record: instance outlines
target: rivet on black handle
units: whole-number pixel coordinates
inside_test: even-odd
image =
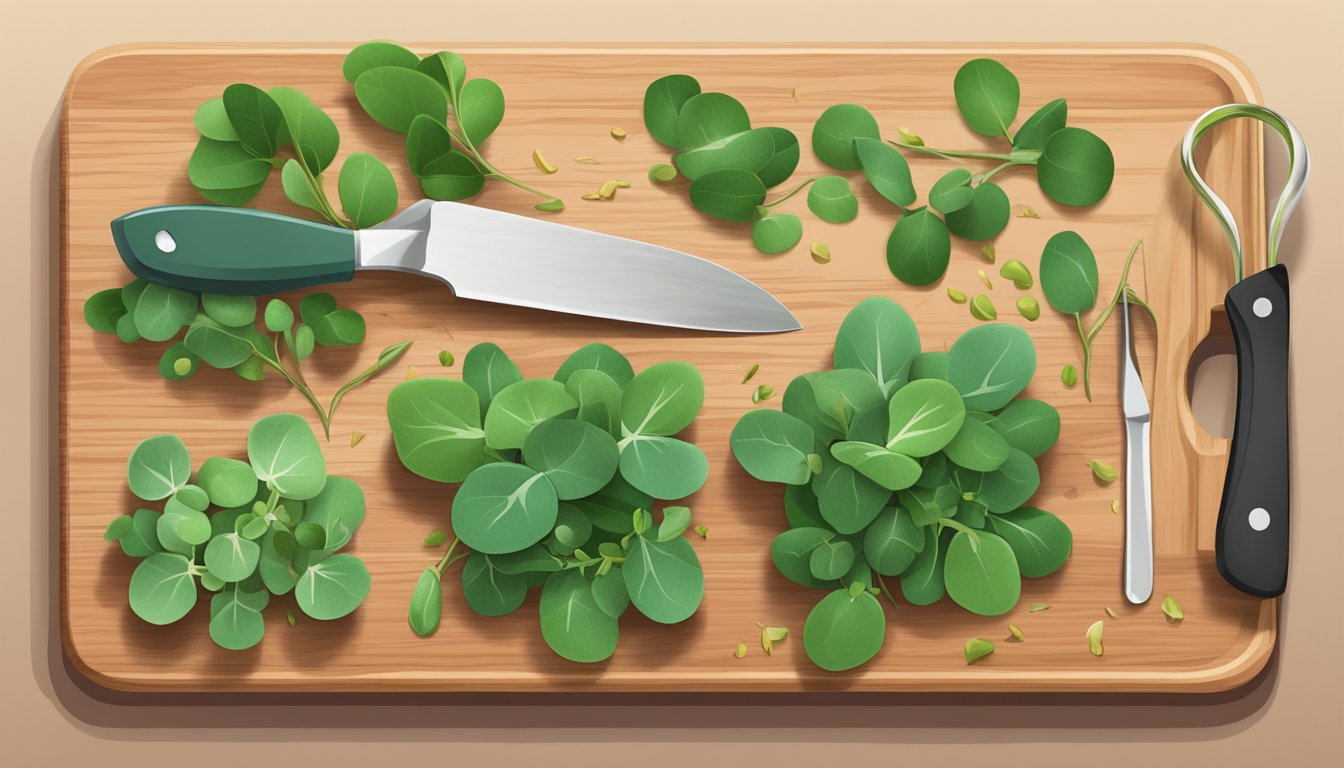
[[[1237,410],[1228,467],[1216,531],[1216,563],[1227,582],[1250,594],[1265,597],[1281,596],[1286,586],[1289,540],[1289,293],[1286,267],[1278,265],[1251,276],[1234,285],[1226,295],[1225,305],[1234,337],[1238,362]]]

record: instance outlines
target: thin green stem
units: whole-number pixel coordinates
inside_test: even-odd
[[[1085,395],[1091,402],[1090,379],[1091,349],[1092,344],[1092,340],[1084,330],[1081,315],[1080,313],[1074,313],[1083,351],[1083,375]]]
[[[1127,284],[1126,291],[1129,301],[1147,311],[1156,327],[1159,322],[1154,309]]]
[[[940,527],[940,534],[942,527],[949,527],[967,534],[973,538],[978,540],[978,532],[971,528],[950,518],[940,518],[937,522]]]
[[[330,423],[327,414],[310,389],[294,378],[291,374],[278,360],[268,357],[253,345],[253,353],[267,365],[276,371],[296,389],[302,393],[315,410],[323,427],[325,437],[330,440]]]
[[[1008,161],[978,176],[975,181],[977,185],[988,181],[1003,171],[1016,166],[1024,164],[1016,161]]]
[[[891,144],[905,150],[938,156],[947,159],[983,159],[1004,161],[1005,162],[1018,160],[1009,154],[962,150],[942,150],[920,145],[915,145],[895,140],[889,140]]]
[[[455,536],[440,561],[433,567],[439,578],[442,579],[443,574],[447,567],[456,561],[452,557],[456,548],[461,540]]]
[[[874,575],[881,591],[888,599],[894,608],[898,608],[899,606],[896,601],[893,594],[884,581],[881,574],[874,571]]]
[[[759,207],[772,208],[790,199],[806,188],[811,184],[816,181],[818,177],[809,177],[793,189],[778,199],[768,203],[764,203]]]
[[[557,200],[557,197],[536,188],[512,176],[501,171],[484,157],[467,135],[465,131],[457,132],[448,126],[449,135],[467,149],[469,153],[485,173],[486,177],[503,181],[547,200]],[[452,105],[454,115],[460,114],[458,102],[455,98]]]

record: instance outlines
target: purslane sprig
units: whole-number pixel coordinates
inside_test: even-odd
[[[327,438],[337,407],[348,392],[393,364],[412,344],[409,340],[385,348],[372,365],[340,387],[325,408],[305,380],[301,364],[319,346],[346,346],[360,344],[365,336],[365,321],[357,311],[338,307],[334,296],[319,291],[301,299],[298,318],[285,300],[271,299],[258,319],[257,301],[254,297],[199,294],[136,279],[119,289],[108,289],[94,294],[84,303],[84,319],[96,331],[115,334],[126,344],[142,339],[158,342],[173,341],[185,327],[185,335],[165,350],[157,367],[162,377],[174,382],[194,377],[202,361],[214,368],[228,368],[249,381],[263,381],[268,369],[278,374],[304,395],[318,416]]]
[[[707,478],[708,462],[698,447],[674,437],[691,424],[703,403],[704,387],[699,371],[686,363],[660,362],[636,375],[626,358],[608,345],[590,344],[573,353],[551,379],[523,379],[518,367],[494,344],[481,344],[467,352],[461,381],[424,377],[399,384],[388,397],[388,416],[398,457],[409,470],[435,481],[461,484],[450,508],[454,536],[438,563],[423,570],[412,594],[408,617],[412,630],[423,637],[435,633],[441,620],[443,579],[449,567],[462,561],[461,586],[468,605],[479,615],[508,615],[521,605],[528,590],[540,585],[540,628],[544,640],[560,657],[579,662],[603,661],[616,651],[620,618],[630,605],[655,622],[670,624],[686,620],[697,610],[704,592],[703,570],[686,533],[692,512],[682,506],[666,506],[657,525],[652,514],[656,500],[677,500],[698,491]]]

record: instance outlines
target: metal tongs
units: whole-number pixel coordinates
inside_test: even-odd
[[[1153,587],[1153,546],[1150,445],[1150,408],[1135,359],[1135,351],[1130,328],[1130,306],[1127,286],[1122,291],[1124,357],[1122,379],[1123,410],[1126,424],[1126,505],[1123,586],[1126,597],[1131,603],[1140,604],[1150,599]]]

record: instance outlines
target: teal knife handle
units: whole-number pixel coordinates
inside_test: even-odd
[[[229,295],[269,295],[297,289],[352,280],[358,259],[355,231],[248,208],[202,205],[178,205],[147,208],[124,215],[111,222],[114,241],[126,265],[134,274],[149,281],[189,291]]]

